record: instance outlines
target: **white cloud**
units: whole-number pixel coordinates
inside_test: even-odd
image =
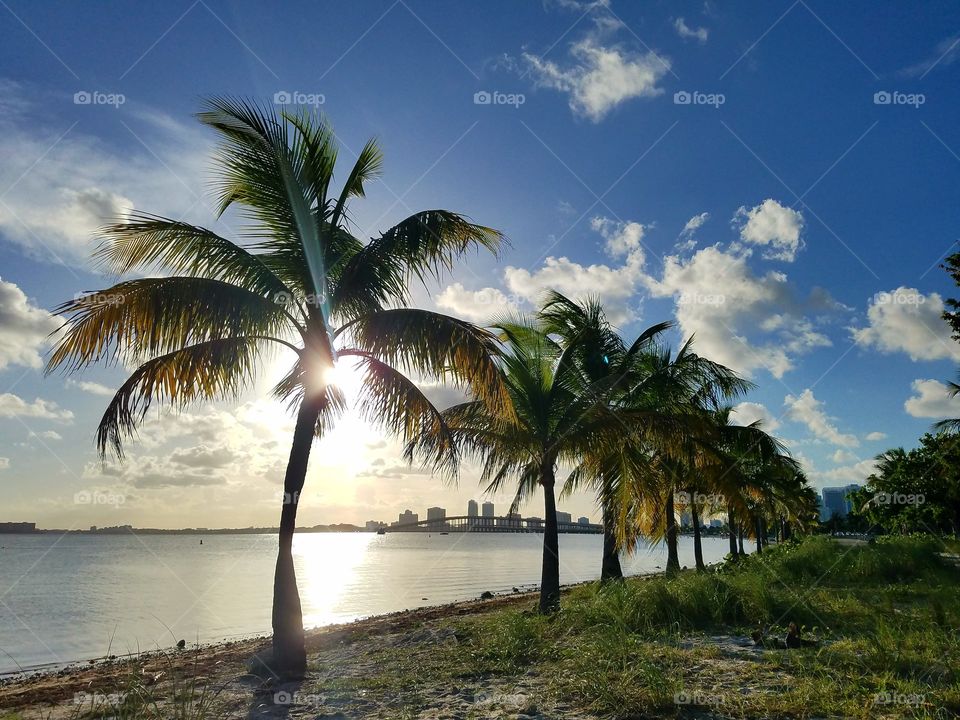
[[[793,368],[795,356],[832,344],[804,315],[806,305],[817,311],[832,311],[837,305],[822,291],[813,293],[805,304],[798,300],[784,273],[771,271],[761,275],[755,274],[747,263],[749,253],[712,246],[701,249],[688,259],[670,255],[665,260],[661,279],[646,278],[653,296],[677,298],[676,318],[685,336],[695,335],[697,351],[731,368],[749,375],[762,368],[779,378]]]
[[[17,285],[0,279],[0,371],[13,364],[38,369],[42,364],[40,352],[46,344],[48,335],[59,327],[60,323],[48,312],[31,304],[26,296]]]
[[[126,215],[133,206],[178,219],[185,210],[192,209],[191,221],[213,222],[213,212],[196,206],[197,196],[203,197],[208,141],[200,126],[182,124],[158,112],[144,113],[123,110],[124,120],[139,137],[127,136],[134,150],[122,150],[82,131],[90,125],[55,125],[46,120],[44,106],[50,101],[16,83],[0,82],[0,168],[0,187],[7,188],[0,206],[0,233],[34,257],[69,265],[88,262],[96,230],[106,223]]]
[[[10,462],[9,458],[4,457],[0,457],[0,470],[4,470],[10,468]]]
[[[704,27],[692,28],[687,25],[683,17],[678,17],[674,23],[674,28],[680,37],[686,39],[697,39],[701,44],[707,41],[709,33],[708,29]]]
[[[88,381],[80,381],[72,379],[67,379],[65,383],[67,387],[76,388],[88,393],[95,395],[112,397],[115,393],[115,391],[99,383]]]
[[[869,458],[858,462],[854,464],[840,467],[827,471],[816,471],[810,473],[810,477],[825,485],[833,484],[850,483],[864,484],[867,478],[876,471],[877,465],[876,459]]]
[[[761,421],[761,428],[765,431],[769,433],[776,431],[780,426],[779,420],[762,404],[753,402],[742,402],[733,407],[733,421],[739,425],[746,426],[751,424],[756,421]]]
[[[817,400],[809,388],[803,391],[799,397],[788,394],[785,398],[784,403],[787,408],[787,415],[791,420],[805,424],[815,437],[835,445],[847,448],[859,446],[859,441],[855,435],[841,433],[825,411],[823,401]]]
[[[602,236],[605,240],[605,250],[609,256],[614,257],[627,256],[636,253],[640,253],[636,258],[636,262],[643,264],[644,258],[641,247],[646,227],[640,223],[634,221],[620,222],[607,218],[598,216],[591,219],[591,228]]]
[[[734,217],[734,222],[741,222],[740,238],[745,242],[763,247],[763,256],[768,259],[774,259],[792,262],[802,245],[801,236],[804,224],[801,213],[785,206],[772,199],[767,199],[749,210],[745,207],[740,207]]]
[[[38,433],[32,431],[29,433],[30,437],[37,437],[42,439],[53,440],[57,441],[62,439],[61,435],[55,431],[49,430]]]
[[[669,62],[652,51],[644,53],[631,51],[621,46],[602,44],[601,32],[593,32],[570,47],[572,63],[565,67],[529,53],[524,53],[523,58],[537,85],[567,93],[569,106],[575,113],[597,123],[617,106],[633,98],[653,97],[664,93],[657,83],[669,69]],[[597,21],[599,27],[607,30],[620,26],[617,21]]]
[[[488,287],[477,290],[467,290],[460,282],[451,284],[436,296],[436,303],[439,308],[450,312],[454,315],[473,322],[486,323],[506,314],[516,312],[519,298],[510,298],[497,288]]]
[[[936,67],[945,68],[953,64],[960,56],[960,35],[952,35],[939,42],[930,55],[922,61],[900,71],[901,75],[912,77],[925,75]]]
[[[870,301],[867,313],[868,327],[850,329],[853,339],[863,347],[872,347],[886,353],[904,352],[913,360],[932,360],[945,359],[960,360],[960,345],[950,337],[949,326],[943,318],[944,302],[938,293],[923,294],[915,288],[901,286],[889,292],[878,292]]]
[[[615,267],[604,264],[581,265],[564,257],[548,257],[541,268],[533,272],[526,269],[510,266],[505,271],[505,282],[510,292],[535,304],[547,289],[555,289],[571,298],[582,298],[588,296],[598,296],[604,304],[607,315],[611,322],[618,324],[634,319],[637,314],[631,301],[644,275],[642,252],[637,251],[628,255],[623,265]]]
[[[832,458],[833,462],[838,464],[849,463],[856,463],[859,459],[855,454],[847,450],[842,449],[838,449],[833,453]]]
[[[73,420],[73,415],[71,411],[60,408],[56,403],[38,398],[30,403],[11,393],[0,394],[0,418],[9,418],[24,417],[62,421],[67,422]]]
[[[865,440],[873,442],[876,441],[881,441],[887,438],[887,434],[879,431],[869,432],[865,437]]]
[[[684,226],[677,238],[677,250],[691,250],[696,246],[697,242],[694,238],[697,232],[710,218],[710,213],[703,212],[690,218]]]
[[[912,391],[916,393],[905,401],[904,408],[909,415],[919,418],[932,418],[939,419],[960,417],[960,397],[952,396],[948,385],[933,379],[916,379],[911,384]]]

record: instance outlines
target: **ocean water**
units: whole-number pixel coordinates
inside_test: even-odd
[[[274,535],[203,535],[170,535],[0,535],[0,673],[168,647],[184,638],[189,644],[242,637],[270,632],[272,583],[277,541]],[[512,588],[539,584],[542,536],[535,534],[314,533],[303,533],[295,537],[294,552],[306,626],[313,627],[416,607],[477,598],[483,591],[510,592]],[[560,535],[561,580],[564,584],[598,578],[603,540],[600,535]],[[642,547],[633,555],[622,558],[627,574],[653,573],[665,564],[665,547]],[[720,561],[728,549],[726,538],[707,537],[703,544],[706,563]],[[680,537],[680,564],[693,566],[692,538]]]

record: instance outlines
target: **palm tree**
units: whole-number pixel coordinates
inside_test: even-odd
[[[296,408],[296,424],[284,482],[273,603],[273,653],[264,663],[279,675],[300,677],[305,671],[304,632],[292,555],[296,516],[313,440],[329,429],[346,407],[343,395],[327,381],[338,359],[349,358],[365,376],[358,411],[408,439],[427,428],[436,431],[438,453],[452,446],[441,415],[406,373],[443,377],[469,386],[480,401],[507,402],[495,363],[496,337],[463,321],[425,310],[406,308],[409,282],[434,277],[471,248],[499,249],[502,235],[449,211],[431,210],[415,214],[365,244],[351,233],[348,212],[350,200],[363,197],[366,184],[381,173],[382,153],[375,141],[368,142],[335,193],[333,181],[338,146],[328,123],[308,113],[289,115],[241,100],[219,98],[208,101],[198,118],[219,134],[216,186],[220,214],[235,207],[249,223],[238,240],[229,240],[208,229],[141,213],[107,227],[97,257],[104,267],[119,274],[151,269],[163,276],[132,279],[64,303],[57,311],[67,319],[47,368],[74,371],[97,362],[136,368],[110,401],[95,435],[101,456],[111,449],[122,459],[123,445],[155,403],[179,410],[193,402],[234,399],[250,386],[270,348],[286,348],[297,356],[286,376],[275,387],[274,394]]]
[[[659,337],[673,325],[667,321],[647,328],[628,346],[607,320],[598,298],[575,301],[555,291],[549,291],[538,314],[544,331],[559,338],[561,345],[572,350],[572,358],[587,382],[586,388],[595,392],[595,401],[604,403],[614,413],[620,408],[620,400],[628,388],[637,384],[649,365],[646,355],[656,349]],[[603,518],[603,551],[601,565],[601,582],[621,580],[623,576],[613,518],[617,513],[615,489],[617,473],[622,470],[626,457],[619,451],[611,458],[602,458],[593,453],[583,459],[581,466],[569,476],[563,490],[564,497],[584,485],[590,485],[596,491]],[[649,425],[662,431],[668,428],[669,422]],[[624,417],[623,436],[627,435],[629,418]],[[667,408],[657,407],[650,411],[665,413]]]
[[[496,492],[511,483],[517,483],[512,511],[541,488],[544,498],[544,528],[542,572],[539,605],[540,613],[550,613],[558,609],[560,603],[558,533],[556,513],[556,473],[560,464],[574,465],[589,453],[602,452],[613,445],[622,431],[620,423],[595,396],[573,359],[575,346],[564,347],[549,337],[537,320],[521,318],[498,322],[494,329],[499,332],[503,348],[498,359],[508,401],[499,407],[475,400],[451,407],[441,413],[442,422],[430,428],[407,447],[410,458],[423,454],[442,462],[451,444],[436,431],[442,428],[448,432],[463,455],[475,457],[481,464],[480,479],[489,492]]]
[[[960,418],[943,419],[934,425],[934,429],[938,431],[960,431]],[[960,375],[958,375],[958,382],[948,382],[948,389],[951,397],[957,397],[960,393]]]

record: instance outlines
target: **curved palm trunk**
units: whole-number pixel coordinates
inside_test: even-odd
[[[728,506],[727,521],[728,525],[729,547],[729,553],[733,559],[738,559],[738,551],[736,539],[736,529],[732,507]]]
[[[693,527],[694,539],[694,549],[696,570],[701,572],[706,570],[703,559],[700,524],[699,510],[695,502],[691,502],[691,519]]]
[[[292,555],[292,545],[299,499],[304,484],[310,452],[321,407],[321,403],[304,400],[299,408],[292,445],[284,480],[284,496],[279,533],[279,546],[275,574],[272,616],[273,636],[273,671],[285,678],[303,677],[306,670],[306,656],[301,606]]]
[[[746,555],[744,544],[744,531],[742,526],[738,526],[738,547],[739,555],[744,556]]]
[[[545,614],[559,610],[560,604],[558,530],[556,511],[555,490],[555,479],[552,465],[545,464],[541,469],[541,477],[540,481],[544,494],[545,517],[544,524],[542,571],[539,611]]]
[[[613,528],[613,522],[605,508],[603,514],[603,550],[601,576],[601,583],[613,581],[623,580],[623,574],[619,556],[618,548]]]
[[[668,494],[665,506],[665,520],[666,526],[665,533],[665,537],[668,553],[666,572],[668,575],[679,571],[680,567],[678,552],[678,530],[675,513],[675,509],[673,491]]]

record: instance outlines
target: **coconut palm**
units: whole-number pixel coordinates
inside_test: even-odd
[[[571,358],[587,381],[587,388],[595,391],[595,401],[605,403],[613,413],[621,409],[620,401],[628,389],[641,381],[650,364],[646,354],[657,349],[660,336],[673,325],[667,321],[647,328],[628,346],[607,320],[599,300],[595,298],[574,301],[555,291],[549,291],[538,314],[546,332],[559,338],[560,344],[572,350]],[[587,484],[596,492],[603,519],[603,550],[601,566],[601,582],[623,579],[619,557],[620,547],[617,541],[613,519],[617,512],[615,491],[616,480],[628,458],[619,447],[611,458],[602,458],[591,452],[569,477],[563,489],[566,496]],[[672,419],[664,417],[660,422],[646,424],[661,434],[676,429]],[[621,432],[624,436],[630,433],[629,419],[625,417]],[[664,414],[668,409],[663,405],[650,408],[650,412]]]
[[[497,345],[494,335],[450,316],[405,307],[411,282],[436,276],[470,248],[498,249],[502,235],[442,209],[415,214],[366,243],[351,234],[350,201],[364,196],[367,184],[381,172],[382,154],[375,140],[366,144],[336,190],[333,179],[338,147],[329,124],[316,115],[280,113],[252,102],[219,98],[208,101],[198,119],[218,133],[215,186],[220,215],[232,208],[248,223],[238,238],[230,240],[208,229],[156,216],[136,214],[106,228],[96,257],[105,268],[119,274],[149,270],[161,276],[131,279],[64,303],[58,310],[66,321],[47,368],[74,371],[97,362],[136,368],[110,401],[95,434],[101,455],[111,450],[123,458],[123,445],[155,404],[179,410],[193,402],[235,399],[252,384],[272,348],[291,350],[295,359],[273,393],[295,409],[296,423],[284,482],[273,603],[273,653],[263,661],[276,673],[294,677],[305,672],[304,634],[292,554],[296,517],[313,440],[330,429],[345,409],[344,395],[328,381],[336,362],[347,357],[364,376],[357,411],[408,439],[428,427],[435,432],[437,452],[454,450],[441,415],[408,375],[440,376],[470,387],[480,402],[507,402],[493,357]]]
[[[938,431],[960,431],[960,418],[952,418],[939,421],[934,425],[934,429]],[[948,391],[951,397],[957,397],[960,393],[960,375],[958,375],[958,382],[947,382]]]
[[[558,539],[556,509],[556,474],[560,465],[574,465],[589,453],[600,452],[616,443],[623,433],[621,421],[595,400],[596,390],[591,388],[573,359],[576,347],[565,347],[549,337],[536,319],[518,318],[498,322],[494,328],[499,333],[504,347],[498,359],[502,380],[509,399],[500,407],[474,400],[443,410],[440,422],[425,432],[407,448],[411,458],[422,454],[440,460],[451,444],[436,431],[444,428],[464,456],[476,458],[481,464],[480,479],[491,493],[515,485],[512,511],[541,489],[544,499],[543,556],[539,608],[542,613],[554,612],[560,605]]]

